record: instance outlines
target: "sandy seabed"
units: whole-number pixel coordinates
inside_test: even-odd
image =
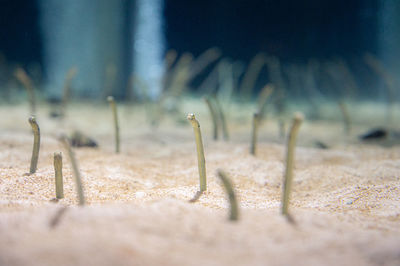
[[[28,175],[33,138],[27,119],[27,105],[0,106],[0,265],[400,265],[400,146],[361,143],[356,136],[380,122],[382,112],[373,110],[369,105],[351,106],[355,122],[350,136],[344,136],[341,122],[333,119],[312,121],[306,120],[300,130],[296,152],[296,166],[290,208],[295,224],[290,223],[280,215],[280,210],[285,151],[285,140],[279,137],[276,119],[269,118],[260,129],[256,156],[249,155],[249,142],[252,106],[232,106],[228,115],[231,141],[212,141],[211,119],[203,103],[189,102],[183,106],[181,115],[168,116],[157,128],[149,125],[145,107],[119,106],[121,125],[121,154],[114,154],[112,117],[108,106],[81,104],[69,105],[68,116],[63,122],[48,118],[49,107],[40,107],[37,117],[43,135],[38,168],[36,174]],[[98,141],[99,148],[80,148],[75,150],[82,176],[87,203],[84,207],[77,206],[77,197],[69,161],[56,136],[63,132],[69,133],[77,128]],[[204,138],[208,183],[208,191],[195,203],[188,203],[198,189],[198,172],[193,130],[185,118],[187,112],[194,112],[199,120]],[[229,208],[225,193],[216,175],[216,169],[224,169],[234,184],[240,203],[240,219],[236,223],[228,220]],[[64,157],[64,199],[54,203],[55,194],[53,152],[63,151]],[[328,144],[330,149],[320,149],[313,144],[317,140]]]

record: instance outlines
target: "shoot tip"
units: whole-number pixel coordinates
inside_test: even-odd
[[[195,119],[195,115],[193,113],[189,113],[187,116],[187,119],[190,120],[194,120]]]
[[[303,113],[299,112],[295,112],[297,113],[294,113],[294,120],[297,121],[302,121],[304,120],[304,116]]]
[[[36,123],[36,119],[35,116],[33,116],[29,117],[29,120],[28,120],[30,124],[32,124]]]

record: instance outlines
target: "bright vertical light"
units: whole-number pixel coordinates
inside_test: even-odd
[[[55,97],[60,97],[65,75],[69,68],[73,66],[77,66],[79,73],[85,73],[85,77],[79,74],[73,84],[81,90],[88,91],[100,86],[100,82],[99,77],[101,74],[95,65],[96,61],[96,55],[92,52],[96,42],[95,33],[96,23],[91,1],[71,0],[67,1],[49,0],[40,0],[41,8],[41,19],[42,35],[44,47],[44,63],[46,70],[47,77],[46,88],[48,95]]]
[[[119,0],[41,0],[40,2],[42,36],[44,49],[44,64],[46,71],[46,93],[51,97],[61,97],[61,92],[67,71],[74,66],[79,72],[73,81],[75,95],[97,98],[102,97],[105,84],[106,68],[111,65],[115,66],[119,74],[122,69],[122,43],[126,37],[122,33],[124,0]]]
[[[164,47],[163,24],[163,14],[164,0],[137,0],[136,3],[134,25],[133,43],[134,47],[133,52],[133,61],[134,73],[141,81],[145,83],[148,89],[148,96],[153,99],[158,98],[161,93],[162,87],[162,77],[164,72],[163,59]],[[139,95],[144,97],[147,95]]]

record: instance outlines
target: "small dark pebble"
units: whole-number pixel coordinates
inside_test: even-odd
[[[393,137],[395,139],[400,139],[400,132],[398,131],[395,131],[391,132],[391,137]]]
[[[47,97],[47,102],[51,104],[59,104],[61,103],[61,99],[58,97],[49,97],[48,99]]]
[[[62,111],[56,110],[54,110],[50,112],[49,115],[51,118],[58,118],[63,116],[61,112]]]
[[[324,149],[329,149],[329,146],[322,142],[317,140],[317,141],[314,142],[314,143],[317,148]]]
[[[71,136],[69,139],[70,141],[71,146],[76,147],[98,147],[98,145],[96,141],[89,137],[78,131],[75,131]]]
[[[380,140],[385,138],[388,136],[388,132],[386,129],[382,128],[378,128],[370,130],[364,134],[358,137],[362,140]]]

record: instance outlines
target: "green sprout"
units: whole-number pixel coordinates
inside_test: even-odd
[[[189,120],[192,125],[194,132],[196,144],[197,152],[198,163],[198,167],[200,183],[200,189],[196,194],[194,198],[190,201],[192,202],[196,201],[201,195],[203,192],[207,190],[206,173],[205,161],[204,150],[203,146],[202,139],[199,122],[196,120],[195,115],[191,113],[187,115],[187,119]]]
[[[285,91],[281,88],[279,88],[276,92],[275,106],[278,114],[278,119],[279,137],[282,139],[284,139],[285,135],[285,129],[284,114],[286,109],[285,96]]]
[[[283,140],[285,136],[285,126],[286,128],[285,122],[283,117],[282,116],[278,118],[278,126],[279,134],[279,138]]]
[[[171,96],[173,96],[177,97],[182,94],[187,87],[187,84],[190,80],[190,69],[192,65],[193,61],[193,56],[189,53],[184,53],[177,61],[174,66],[170,71],[170,77],[168,77],[167,86]]]
[[[33,81],[31,79],[25,71],[25,70],[21,68],[17,68],[14,74],[15,76],[22,85],[24,86],[27,91],[30,107],[31,116],[32,114],[33,116],[36,112],[36,102],[35,98]]]
[[[240,95],[246,99],[250,99],[252,91],[253,90],[261,71],[266,62],[265,54],[261,53],[260,53],[256,55],[255,55],[253,59],[251,60],[247,69],[244,75],[241,83],[239,88],[240,94]]]
[[[82,182],[80,173],[77,161],[76,160],[75,155],[70,145],[68,138],[65,136],[61,136],[61,139],[60,139],[68,153],[71,165],[72,165],[77,191],[79,203],[79,205],[85,205],[85,199],[84,195]]]
[[[233,186],[230,180],[226,174],[221,170],[217,170],[217,173],[228,195],[230,206],[230,213],[229,220],[233,221],[237,221],[239,216],[238,204],[237,201]]]
[[[177,58],[177,54],[178,55],[176,50],[172,49],[168,50],[165,56],[165,60],[166,68],[167,69],[169,70],[172,66]]]
[[[304,119],[302,113],[296,113],[294,116],[291,128],[289,133],[287,145],[286,162],[286,167],[285,172],[283,189],[282,208],[282,214],[287,217],[291,221],[291,216],[289,215],[288,210],[290,195],[292,183],[293,175],[294,153],[297,135],[301,124]]]
[[[113,89],[115,86],[117,76],[118,72],[117,66],[114,63],[110,62],[106,65],[105,70],[105,80],[103,90],[103,95],[106,96],[112,94]]]
[[[61,103],[61,117],[64,117],[68,101],[70,97],[71,85],[73,79],[76,75],[78,71],[77,72],[77,67],[71,67],[66,74],[64,83],[63,92]]]
[[[274,90],[274,86],[271,84],[266,84],[261,91],[258,96],[258,112],[262,119],[265,115],[265,112],[267,101]]]
[[[396,79],[390,74],[380,60],[373,55],[368,53],[364,57],[365,62],[383,81],[386,87],[387,99],[388,101],[386,118],[389,125],[391,125],[393,121],[393,115],[397,89]]]
[[[252,132],[251,143],[250,150],[250,154],[255,155],[256,151],[257,137],[257,132],[259,127],[260,119],[261,115],[258,113],[254,113],[253,115]]]
[[[112,110],[114,123],[115,133],[115,149],[116,153],[119,153],[120,151],[120,141],[119,124],[118,120],[117,109],[116,104],[114,99],[112,96],[108,96],[107,99],[110,104]]]
[[[213,125],[213,139],[216,140],[218,139],[218,127],[217,114],[212,102],[211,101],[210,97],[206,97],[205,100],[206,103],[210,111],[212,119]]]
[[[343,101],[339,101],[338,104],[340,110],[343,116],[344,133],[345,132],[348,136],[350,133],[351,129],[351,125],[350,116],[347,109],[347,105]]]
[[[218,111],[220,120],[222,127],[223,135],[225,141],[229,140],[229,135],[226,121],[224,113],[221,105],[218,99],[216,94],[214,92],[213,96],[214,102],[215,100],[216,107]]]
[[[60,152],[56,153],[54,153],[54,160],[55,178],[56,198],[59,199],[60,199],[64,198],[63,185],[62,165],[62,153]]]
[[[189,75],[189,79],[191,80],[195,77],[197,76],[207,67],[213,62],[220,58],[221,54],[221,52],[218,48],[214,47],[211,47],[198,56],[197,58],[192,64],[190,68]]]
[[[257,138],[259,126],[260,126],[262,121],[265,116],[265,112],[267,101],[269,97],[272,93],[275,87],[271,84],[267,84],[267,85],[263,87],[263,88],[259,94],[258,99],[258,104],[257,111],[253,114],[252,129],[251,141],[250,148],[250,154],[254,155],[256,154]]]
[[[40,129],[35,117],[33,116],[31,116],[28,121],[29,121],[30,125],[31,125],[34,136],[33,150],[32,153],[30,168],[30,172],[28,173],[32,174],[36,172],[37,168],[38,160],[39,156],[40,142]]]

